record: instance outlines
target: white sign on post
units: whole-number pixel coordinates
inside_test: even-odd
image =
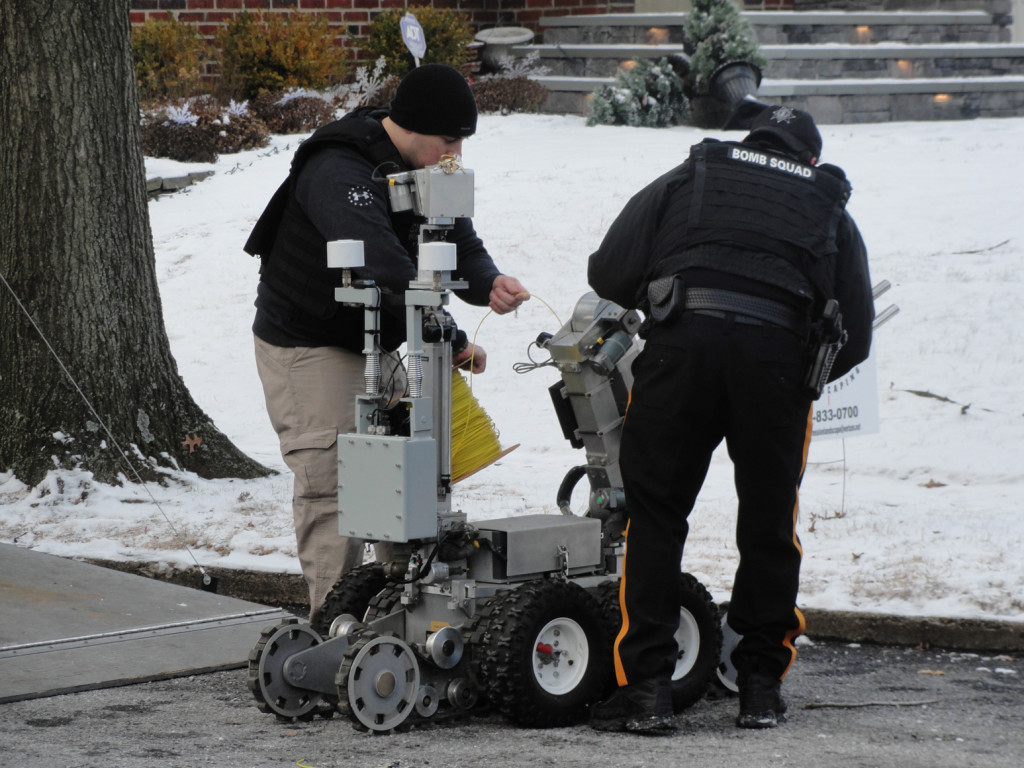
[[[877,377],[874,353],[842,377],[826,385],[820,398],[812,404],[812,438],[818,440],[850,437],[863,434],[878,433],[879,427]]]
[[[400,28],[403,40],[406,46],[414,58],[417,68],[426,51],[426,43],[423,30],[417,19],[411,12],[407,12],[404,17],[400,20]]]

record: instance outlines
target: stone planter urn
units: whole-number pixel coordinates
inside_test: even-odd
[[[737,111],[743,112],[739,117],[746,118],[749,126],[749,119],[763,107],[755,98],[761,79],[761,69],[755,65],[744,61],[727,62],[715,70],[709,79],[708,94],[691,97],[692,122],[696,127],[709,128],[739,129],[743,127],[742,120],[737,121]]]
[[[500,68],[500,60],[505,57],[510,56],[512,46],[528,44],[533,40],[534,34],[532,30],[522,27],[497,27],[482,30],[475,35],[476,40],[484,43],[482,54],[483,61],[489,68],[496,70]]]

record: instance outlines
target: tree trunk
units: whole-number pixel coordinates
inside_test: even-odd
[[[238,451],[194,402],[177,371],[164,326],[147,205],[127,0],[4,0],[0,5],[0,344],[0,468],[34,487],[53,468],[82,467],[102,483],[152,476],[154,466],[186,468],[204,477],[256,477],[270,472]]]

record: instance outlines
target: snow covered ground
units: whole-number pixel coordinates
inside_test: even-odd
[[[1024,119],[824,126],[824,160],[846,168],[855,190],[849,207],[868,244],[874,282],[889,280],[893,287],[877,305],[899,304],[900,313],[876,332],[878,433],[814,442],[801,495],[800,533],[805,553],[800,604],[814,608],[1024,621],[1024,392],[1024,207]],[[267,417],[254,364],[250,328],[258,263],[240,250],[251,227],[285,173],[300,136],[276,136],[270,147],[195,166],[148,160],[148,175],[176,176],[191,170],[215,169],[214,177],[149,204],[167,330],[181,372],[195,399],[241,449],[282,473],[261,481],[205,481],[182,472],[167,486],[100,487],[84,472],[58,471],[33,490],[0,473],[0,541],[59,555],[191,565],[193,556],[205,565],[298,573],[290,510],[290,480]],[[465,145],[465,162],[477,174],[476,228],[503,270],[518,277],[535,296],[513,316],[499,317],[454,301],[454,315],[488,352],[488,371],[472,379],[474,395],[498,427],[503,445],[521,444],[510,456],[456,486],[455,503],[473,520],[529,513],[557,514],[555,492],[567,469],[584,460],[562,437],[546,389],[557,377],[550,367],[519,376],[511,370],[540,332],[557,330],[586,290],[586,259],[630,194],[681,160],[704,134],[694,129],[587,128],[581,118],[565,116],[482,116],[478,134]],[[722,447],[692,516],[684,563],[720,600],[727,598],[736,562],[731,467]]]

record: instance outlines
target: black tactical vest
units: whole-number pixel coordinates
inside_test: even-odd
[[[676,272],[690,267],[715,268],[713,246],[726,246],[759,254],[773,254],[795,266],[825,298],[832,293],[837,232],[851,188],[841,170],[833,166],[808,166],[788,157],[746,144],[706,140],[690,149],[690,183],[682,186],[665,215],[665,223],[679,234],[676,254],[668,258],[665,266]],[[767,282],[778,282],[766,279],[764,260],[751,259],[746,277]],[[802,293],[796,286],[778,285],[795,293]],[[733,263],[728,271],[737,271]]]
[[[334,316],[339,306],[334,298],[334,281],[326,265],[326,241],[301,209],[294,195],[296,181],[305,162],[314,152],[327,146],[350,146],[376,167],[385,165],[387,174],[408,170],[380,122],[385,113],[366,108],[360,108],[317,130],[301,144],[292,161],[289,176],[280,186],[256,224],[244,248],[247,253],[261,256],[260,276],[270,287],[313,316],[322,319]],[[413,259],[416,253],[415,216],[410,212],[389,212],[393,228]]]

